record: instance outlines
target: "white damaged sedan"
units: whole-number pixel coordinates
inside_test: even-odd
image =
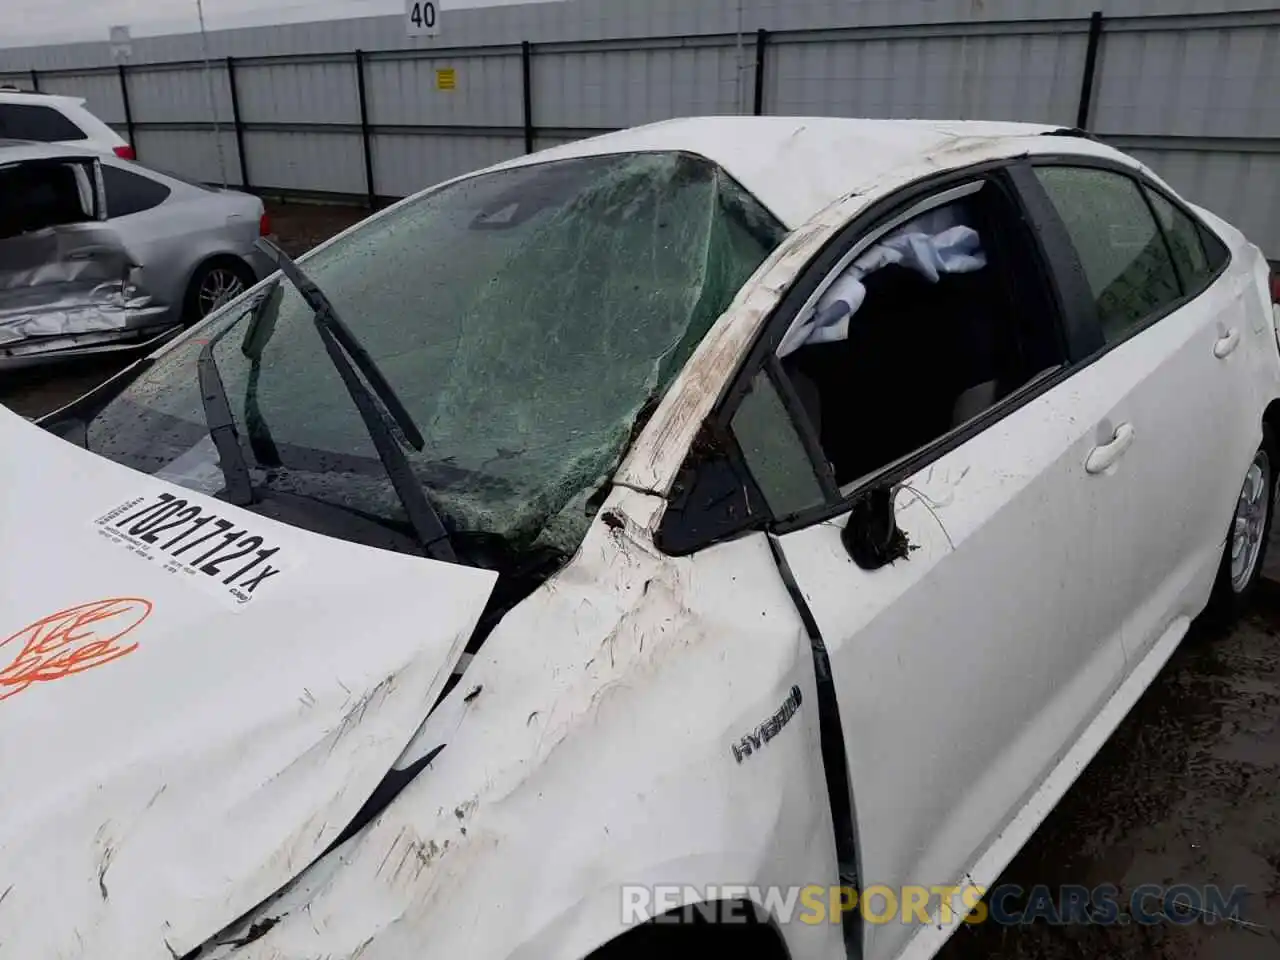
[[[1235,228],[1185,201],[1139,162],[1070,130],[1009,124],[722,117],[674,121],[567,145],[464,177],[400,202],[294,263],[272,248],[280,271],[182,337],[36,426],[0,410],[0,957],[4,960],[350,960],[689,957],[724,948],[752,958],[930,957],[972,907],[929,901],[927,922],[869,923],[850,897],[826,923],[798,922],[779,906],[804,887],[900,890],[991,883],[1136,701],[1201,612],[1236,613],[1260,576],[1280,465],[1280,356],[1266,260]]]

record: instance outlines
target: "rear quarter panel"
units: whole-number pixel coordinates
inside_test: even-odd
[[[187,289],[197,268],[212,257],[228,255],[244,260],[251,254],[258,231],[261,204],[256,198],[237,194],[210,193],[182,185],[163,203],[153,209],[112,220],[143,267],[144,285],[157,300],[169,306],[174,323],[179,321]]]

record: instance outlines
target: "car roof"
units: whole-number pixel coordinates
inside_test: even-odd
[[[1061,126],[1006,122],[731,116],[685,118],[652,124],[563,145],[499,166],[510,167],[567,158],[634,152],[679,151],[701,155],[726,170],[792,230],[838,199],[864,189],[906,165],[915,165],[932,154],[979,146],[987,157],[999,142],[1007,143],[1009,157],[1028,152],[1028,140],[1064,130]],[[1055,147],[1060,152],[1119,154],[1091,141],[1078,139],[1079,151],[1068,149],[1060,138]]]
[[[78,107],[86,103],[85,98],[66,95],[47,94],[17,89],[5,89],[0,86],[0,102],[29,102],[51,106]]]
[[[11,163],[25,160],[76,157],[102,158],[102,154],[92,149],[64,144],[5,139],[0,139],[0,163]]]

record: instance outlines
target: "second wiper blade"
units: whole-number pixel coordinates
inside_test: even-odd
[[[250,473],[240,445],[236,425],[213,353],[217,338],[207,342],[201,349],[197,362],[197,371],[208,432],[216,448],[225,484],[224,497],[232,504],[243,506],[252,502],[253,494]]]
[[[429,558],[456,563],[456,556],[443,522],[418,481],[405,454],[379,410],[377,400],[381,400],[407,439],[416,449],[421,450],[426,444],[407,411],[362,345],[340,319],[325,296],[283,251],[268,241],[259,240],[259,247],[271,257],[314,312],[317,331],[333,364],[357,408],[384,468],[420,542]],[[369,382],[368,386],[361,378],[361,373]]]
[[[381,371],[354,334],[340,318],[323,292],[307,277],[281,248],[266,238],[260,238],[255,245],[269,256],[312,309],[317,323],[329,329],[355,365],[368,381],[373,391],[383,403],[411,446],[418,451],[422,451],[426,443],[411,416]]]

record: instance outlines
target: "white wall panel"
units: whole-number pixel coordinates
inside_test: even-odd
[[[766,68],[766,108],[769,113],[847,116],[1017,120],[1074,124],[1079,100],[1087,38],[1080,33],[1062,35],[1026,33],[1008,36],[967,35],[956,38],[918,38],[779,43]]]
[[[242,121],[248,123],[265,122],[314,123],[359,123],[359,112],[355,62],[353,56],[342,60],[293,62],[285,61],[237,63],[235,67],[236,82]]]
[[[315,131],[263,131],[249,130],[244,133],[250,180],[255,188],[275,188],[358,194],[364,194],[366,190],[361,138],[358,133]]]
[[[136,122],[210,122],[214,114],[220,122],[230,123],[232,118],[231,104],[226,72],[222,64],[214,63],[208,72],[198,65],[188,69],[134,69],[129,71],[127,79],[132,111]]]
[[[59,74],[41,78],[40,92],[45,93],[85,98],[87,107],[96,115],[108,123],[123,123],[125,118],[118,74],[114,72],[96,72],[83,74]],[[28,80],[20,85],[25,89],[30,85]]]
[[[366,50],[365,75],[376,187],[382,195],[408,191],[523,150],[523,74],[519,43],[532,41],[532,109],[539,147],[571,135],[689,115],[749,112],[754,101],[756,29],[771,30],[764,76],[766,113],[893,117],[994,118],[1074,124],[1079,110],[1090,13],[1103,11],[1104,29],[1091,106],[1091,129],[1120,144],[1129,143],[1191,198],[1239,222],[1272,257],[1280,259],[1277,158],[1280,154],[1280,9],[1244,0],[883,0],[575,0],[444,11],[440,38],[408,39],[398,16],[209,32],[218,121],[231,124],[231,106],[223,58],[234,55],[251,182],[266,187],[365,192],[354,51]],[[192,127],[211,119],[199,36],[136,37],[128,83],[141,156],[197,177],[212,178],[212,133]],[[34,67],[42,89],[86,97],[99,116],[120,126],[124,110],[107,43],[0,49],[0,78],[27,88]],[[439,90],[435,71],[453,69],[457,89]],[[225,132],[224,153],[235,167],[234,138]],[[344,124],[341,130],[300,130],[304,124]]]
[[[710,115],[740,112],[736,106],[738,90],[736,50],[732,45],[706,47],[554,52],[537,52],[532,63],[534,118],[538,126],[612,128],[631,126],[677,116]],[[743,76],[743,101],[748,110],[752,89],[749,77]],[[744,49],[744,62],[754,57],[753,42]]]
[[[1114,33],[1106,36],[1094,115],[1096,128],[1104,133],[1223,137],[1280,137],[1280,21],[1267,25],[1231,29],[1171,30]]]
[[[221,179],[217,142],[212,130],[176,129],[140,129],[136,133],[134,142],[140,162],[201,182],[219,183]],[[222,158],[225,165],[228,184],[233,187],[242,184],[234,136],[231,131],[224,129],[221,136]]]
[[[456,136],[425,134],[380,134],[373,138],[372,146],[375,186],[379,195],[401,196],[413,193],[459,175],[523,154],[523,138],[500,136]]]
[[[518,51],[508,55],[466,56],[415,59],[370,57],[366,62],[366,85],[370,123],[382,125],[430,125],[517,126],[523,124],[523,97],[521,57]],[[437,71],[452,70],[457,87],[451,90],[438,89]]]

